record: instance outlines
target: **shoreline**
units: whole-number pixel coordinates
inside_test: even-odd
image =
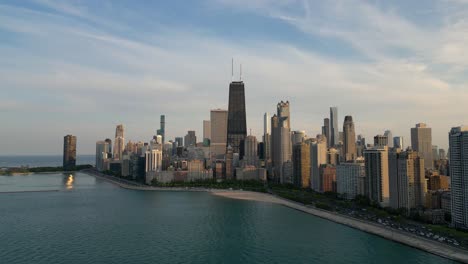
[[[374,223],[361,220],[336,213],[311,207],[270,194],[250,191],[221,189],[196,188],[180,187],[155,187],[143,185],[138,186],[130,185],[122,181],[115,180],[92,172],[84,171],[85,173],[107,181],[125,189],[141,191],[170,191],[207,192],[213,195],[231,199],[246,200],[270,203],[278,204],[293,209],[330,221],[371,234],[402,244],[448,259],[464,263],[468,263],[468,251],[440,243],[411,234],[397,230],[384,227]]]

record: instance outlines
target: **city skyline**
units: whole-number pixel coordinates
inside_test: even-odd
[[[424,9],[413,3],[398,2],[373,4],[357,1],[336,5],[332,3],[210,0],[178,6],[169,3],[144,6],[138,3],[128,9],[129,2],[114,3],[107,6],[103,3],[35,0],[22,2],[7,1],[0,5],[1,61],[1,76],[7,91],[0,101],[1,121],[8,124],[0,142],[1,155],[40,154],[60,154],[59,137],[71,133],[79,138],[78,154],[94,154],[95,139],[109,137],[116,124],[124,124],[131,140],[148,140],[159,127],[159,115],[166,115],[167,139],[184,136],[189,129],[202,136],[202,120],[208,119],[212,108],[227,109],[228,96],[225,88],[231,77],[231,58],[235,57],[234,77],[239,75],[238,64],[243,63],[243,80],[246,84],[247,129],[260,140],[263,131],[263,113],[274,113],[273,105],[280,100],[291,101],[291,130],[305,130],[310,137],[319,134],[329,106],[338,106],[338,128],[342,125],[344,115],[352,115],[357,134],[363,134],[367,139],[391,129],[393,136],[403,136],[406,143],[410,142],[410,128],[419,123],[425,123],[432,128],[433,144],[447,150],[449,128],[468,123],[462,106],[468,97],[468,92],[463,87],[466,64],[465,40],[461,38],[467,27],[463,14],[468,13],[468,6],[458,1],[425,3]],[[174,8],[185,14],[176,22],[164,12]],[[40,138],[27,137],[32,129]],[[241,42],[231,36],[243,35]],[[350,24],[363,29],[356,32]],[[437,42],[433,40],[433,34],[438,34]]]

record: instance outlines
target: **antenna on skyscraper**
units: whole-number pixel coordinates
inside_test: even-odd
[[[233,59],[232,57],[232,61],[231,74],[231,83],[233,80]]]
[[[240,81],[242,81],[242,64],[240,64]]]

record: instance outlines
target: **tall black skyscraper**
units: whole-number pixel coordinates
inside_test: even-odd
[[[241,81],[234,81],[230,83],[229,92],[228,118],[227,131],[227,145],[232,147],[234,153],[239,153],[240,158],[242,158],[244,154],[244,140],[247,135],[246,120],[245,94],[244,83]]]

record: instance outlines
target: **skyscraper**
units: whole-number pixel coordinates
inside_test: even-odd
[[[210,149],[212,161],[215,159],[222,159],[226,152],[227,132],[227,124],[228,110],[216,109],[215,110],[211,110],[210,114],[211,130],[211,136]]]
[[[360,179],[365,178],[365,167],[363,163],[342,163],[336,166],[337,189],[337,193],[341,194],[343,198],[350,199],[354,199],[357,194],[358,196],[359,183]]]
[[[268,167],[268,164],[271,159],[271,127],[270,120],[271,122],[270,115],[267,113],[265,113],[264,116],[264,122],[263,147],[264,152],[263,154],[265,162],[266,167]]]
[[[295,144],[303,142],[306,138],[306,134],[305,131],[301,130],[299,132],[299,130],[297,131],[292,131],[291,137],[292,145],[294,146]]]
[[[324,121],[324,125],[322,127],[322,135],[326,137],[327,141],[327,146],[330,146],[331,148],[331,137],[330,124],[330,120],[329,118],[325,118]]]
[[[338,145],[339,139],[338,119],[338,108],[336,107],[330,107],[330,128],[331,138],[329,147],[334,147],[332,146]]]
[[[367,149],[364,152],[365,162],[366,182],[367,196],[373,201],[379,203],[383,207],[388,206],[389,202],[390,195],[389,188],[389,177],[388,154],[388,146],[378,146],[373,148]]]
[[[157,134],[155,135],[160,135],[162,138],[162,144],[166,143],[165,142],[165,115],[161,115],[160,118],[160,129],[157,130]]]
[[[239,153],[241,160],[243,156],[243,143],[247,134],[246,115],[245,94],[244,83],[241,81],[234,81],[230,83],[229,90],[228,120],[227,121],[227,145],[232,146],[234,153]]]
[[[399,136],[395,136],[397,137],[393,137],[393,146],[396,148],[404,149],[404,146],[403,137]]]
[[[324,164],[327,164],[327,142],[324,140],[317,140],[316,142],[312,142],[310,145],[310,153],[311,163],[310,161],[311,169],[311,188],[316,191],[320,191],[320,186],[322,186],[320,179],[320,166]]]
[[[285,183],[286,179],[292,179],[292,175],[288,174],[293,172],[288,169],[290,167],[283,167],[287,162],[291,162],[292,156],[291,133],[290,124],[290,120],[289,101],[285,102],[281,101],[281,102],[277,104],[277,114],[274,115],[271,120],[272,134],[272,159],[274,170],[275,180],[281,183]],[[284,175],[286,171],[288,175]]]
[[[354,123],[352,117],[353,116],[346,116],[344,121],[343,128],[344,137],[343,143],[344,151],[343,150],[345,162],[346,161],[351,161],[356,159],[356,140]]]
[[[424,161],[415,151],[411,150],[400,152],[399,149],[394,149],[389,151],[389,175],[390,197],[390,206],[396,209],[405,208],[408,210],[423,206],[425,202],[426,183],[425,178],[424,165]]]
[[[207,140],[211,140],[211,121],[209,120],[203,120],[203,141]]]
[[[310,170],[311,166],[310,161],[311,161],[310,156],[310,145],[303,142],[299,142],[293,146],[293,179],[294,185],[300,188],[310,188]]]
[[[456,127],[452,128],[449,134],[449,149],[451,193],[451,203],[452,225],[457,228],[468,229],[468,126]]]
[[[389,148],[393,148],[394,147],[393,140],[393,136],[391,131],[390,130],[386,130],[384,133],[384,136],[388,137],[387,138],[387,143],[388,141],[387,145]]]
[[[188,131],[186,136],[184,138],[184,145],[185,147],[194,146],[196,145],[196,136],[195,131]]]
[[[114,146],[113,151],[113,159],[116,160],[121,160],[122,158],[122,154],[124,150],[125,143],[124,136],[124,128],[122,124],[118,125],[117,124],[115,135]]]
[[[415,128],[411,128],[411,143],[412,149],[420,153],[421,157],[425,160],[425,168],[429,168],[429,169],[433,168],[432,147],[432,133],[431,128],[427,127],[426,123],[418,123]]]
[[[105,141],[97,141],[96,144],[96,169],[100,170],[98,171],[102,171],[106,170],[105,166],[104,165],[104,161],[109,158],[108,155],[109,152],[110,154],[110,146],[109,142]]]
[[[73,170],[76,165],[76,136],[71,135],[67,135],[64,137],[63,154],[63,166],[64,170]]]
[[[388,138],[386,136],[382,135],[378,135],[374,136],[374,146],[377,147],[388,146]]]
[[[245,153],[243,161],[245,166],[253,166],[257,167],[258,165],[258,155],[257,151],[258,145],[257,140],[255,136],[250,135],[245,138],[244,149],[245,149]]]

